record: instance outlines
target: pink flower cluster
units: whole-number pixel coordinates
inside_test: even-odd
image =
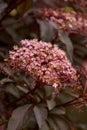
[[[16,69],[22,70],[29,75],[35,80],[38,80],[47,85],[50,85],[56,87],[61,87],[63,84],[68,83],[72,85],[73,86],[77,86],[78,79],[76,75],[76,71],[71,65],[71,64],[67,58],[65,52],[60,49],[59,49],[57,45],[52,45],[51,43],[47,43],[42,41],[38,41],[37,39],[30,40],[26,40],[26,39],[21,41],[22,47],[14,46],[14,50],[10,51],[10,64],[14,69],[18,68]]]
[[[59,25],[58,29],[62,29],[70,32],[71,33],[81,33],[83,35],[87,35],[87,15],[85,14],[80,13],[82,12],[76,12],[70,8],[62,8],[56,9],[48,8],[44,8],[46,9],[41,9],[40,12],[43,17],[43,18],[47,18],[56,23]]]

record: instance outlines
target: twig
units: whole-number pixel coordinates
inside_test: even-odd
[[[7,102],[5,103],[9,106],[12,106],[16,103],[20,101],[28,96],[33,99],[33,100],[36,104],[36,100],[34,100],[34,98],[29,94],[34,94],[34,93],[40,85],[40,82],[37,82],[34,88],[28,92],[26,93],[22,96],[16,100],[12,102],[8,103]]]
[[[21,21],[29,17],[30,16],[23,16],[25,17],[21,17],[13,22],[2,26],[0,26],[0,31],[6,28],[7,27],[9,27],[13,25],[13,24],[17,24],[16,23]]]
[[[82,95],[77,98],[73,98],[75,99],[69,101],[65,103],[56,105],[56,107],[65,107],[79,103],[77,102],[81,97],[82,99]]]

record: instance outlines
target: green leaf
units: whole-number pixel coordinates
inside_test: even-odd
[[[48,112],[47,114],[47,109],[43,107],[39,106],[35,106],[33,110],[34,110],[34,112],[36,119],[37,122],[40,129],[42,127],[44,123],[47,118]]]
[[[26,0],[17,8],[17,12],[22,15],[29,9],[30,9],[31,5],[32,7],[33,1],[31,0]]]
[[[30,104],[26,104],[26,105],[19,107],[18,108],[14,110],[8,123],[8,125],[7,130],[21,130],[23,126],[23,125],[25,122],[25,117],[27,116],[29,108],[33,105]]]

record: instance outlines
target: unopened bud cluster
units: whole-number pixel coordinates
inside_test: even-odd
[[[63,85],[68,83],[72,85],[70,86],[77,86],[78,79],[76,75],[76,71],[71,65],[71,64],[67,58],[65,52],[60,49],[59,49],[57,45],[52,45],[51,43],[47,43],[42,41],[38,41],[37,39],[30,40],[26,40],[26,39],[21,41],[22,47],[14,46],[14,50],[10,51],[10,60],[9,62],[10,66],[14,68],[14,69],[18,69],[23,71],[29,75],[35,80],[37,81],[38,80],[47,85],[50,85],[56,87],[62,87]]]

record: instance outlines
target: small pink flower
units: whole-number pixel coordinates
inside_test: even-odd
[[[26,39],[21,41],[22,45],[22,47],[17,47],[19,46],[14,47],[14,50],[9,52],[10,58],[10,63],[9,61],[10,66],[11,66],[15,69],[23,70],[26,74],[28,74],[33,78],[36,80],[39,80],[44,83],[48,85],[50,85],[54,87],[60,87],[60,84],[68,83],[72,85],[70,86],[77,86],[78,82],[78,79],[76,75],[76,71],[71,65],[71,64],[67,58],[65,52],[60,49],[59,49],[57,45],[52,45],[51,43],[47,43],[42,41],[38,41],[37,39],[30,40],[26,40]]]
[[[65,9],[61,8],[56,9],[48,8],[44,8],[46,9],[41,9],[40,12],[42,17],[43,15],[45,19],[46,17],[50,20],[54,22],[59,25],[59,27],[63,29],[68,31],[69,32],[73,32],[75,31],[82,34],[82,35],[86,33],[84,32],[87,32],[87,17],[84,13],[84,15],[80,12],[75,12],[74,10],[66,11]],[[69,0],[68,0],[66,1],[71,1]]]

